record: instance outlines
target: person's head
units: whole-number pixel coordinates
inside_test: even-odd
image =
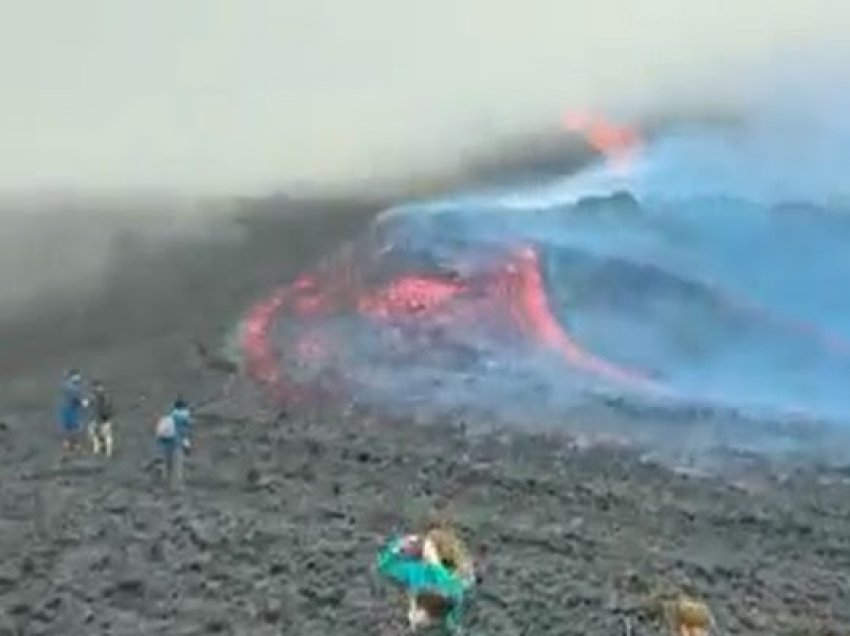
[[[93,390],[95,392],[99,393],[104,391],[104,386],[101,380],[94,380],[92,384]]]
[[[424,537],[422,551],[423,559],[433,563],[438,563],[460,576],[465,578],[473,576],[472,560],[463,542],[454,530],[444,525],[440,525],[429,530]]]
[[[174,401],[173,408],[175,410],[184,410],[188,409],[188,404],[183,398],[179,397]]]
[[[675,636],[708,636],[712,622],[710,610],[706,604],[686,597],[683,597],[676,601],[672,610],[672,626]]]

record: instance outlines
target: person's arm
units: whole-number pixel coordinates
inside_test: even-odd
[[[73,392],[73,399],[76,405],[84,409],[89,407],[89,399],[84,393],[82,387],[74,387]]]
[[[412,558],[404,551],[411,543],[411,537],[394,537],[388,541],[380,551],[377,558],[377,566],[379,573],[409,588],[419,588],[426,578],[425,567],[419,559]]]
[[[193,423],[193,418],[191,412],[187,409],[183,410],[179,410],[175,412],[175,419],[180,429],[181,433],[184,437],[188,437],[190,435]]]

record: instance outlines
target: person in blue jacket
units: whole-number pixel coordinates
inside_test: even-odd
[[[72,369],[67,373],[63,382],[60,412],[60,422],[63,439],[63,446],[66,451],[75,451],[82,447],[82,435],[84,412],[88,401],[83,397],[82,375],[78,370]]]
[[[174,403],[169,413],[158,420],[156,430],[156,441],[164,464],[166,484],[173,490],[178,490],[182,487],[184,459],[190,448],[191,414],[188,404],[181,398],[177,398]]]

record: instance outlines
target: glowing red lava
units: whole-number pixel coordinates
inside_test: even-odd
[[[516,294],[511,296],[517,304],[515,315],[527,332],[539,342],[557,351],[571,364],[580,369],[609,379],[643,388],[649,388],[654,385],[642,374],[636,371],[625,369],[605,361],[583,350],[561,326],[552,312],[543,283],[537,253],[527,246],[519,252],[516,263],[519,280],[516,289]]]
[[[464,289],[464,285],[454,281],[448,281],[435,277],[417,276],[401,276],[372,294],[360,296],[356,304],[361,314],[375,318],[388,318],[405,313],[433,313]]]
[[[344,347],[345,343],[324,338],[320,320],[336,312],[353,312],[373,324],[389,329],[400,321],[419,321],[420,326],[439,328],[446,325],[467,329],[480,328],[495,321],[512,326],[515,339],[545,348],[557,354],[572,368],[635,388],[648,389],[656,386],[639,372],[622,368],[586,352],[565,331],[552,313],[543,283],[537,253],[527,246],[509,257],[499,269],[482,280],[465,281],[449,276],[413,274],[401,275],[372,289],[349,289],[343,294],[332,294],[325,290],[338,289],[338,281],[329,281],[323,286],[316,278],[302,277],[292,285],[280,289],[252,307],[244,321],[241,343],[248,375],[266,388],[274,399],[291,402],[315,395],[316,387],[303,386],[293,379],[286,367],[309,364],[326,358],[330,347]],[[273,334],[275,324],[288,318],[311,321],[288,352],[279,351]]]
[[[241,345],[248,375],[267,389],[277,399],[285,400],[295,397],[292,392],[294,388],[286,379],[278,357],[278,352],[271,334],[274,322],[291,295],[291,287],[285,287],[279,289],[262,301],[255,304],[250,310],[244,320],[241,337]]]
[[[638,131],[631,126],[614,124],[599,116],[573,111],[564,114],[563,125],[568,131],[580,134],[592,148],[606,157],[616,167],[628,170],[631,160],[641,141]]]

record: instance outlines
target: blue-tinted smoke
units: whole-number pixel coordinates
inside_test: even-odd
[[[517,191],[470,195],[394,211],[407,239],[419,249],[450,250],[453,255],[485,252],[495,245],[534,244],[541,255],[549,295],[560,323],[587,350],[612,362],[644,371],[684,399],[717,404],[755,413],[789,414],[850,423],[850,295],[846,292],[850,273],[850,152],[850,127],[844,123],[845,104],[832,93],[830,99],[802,108],[771,101],[742,124],[731,127],[695,125],[669,130],[648,142],[628,167],[612,166],[602,160],[563,180]]]

